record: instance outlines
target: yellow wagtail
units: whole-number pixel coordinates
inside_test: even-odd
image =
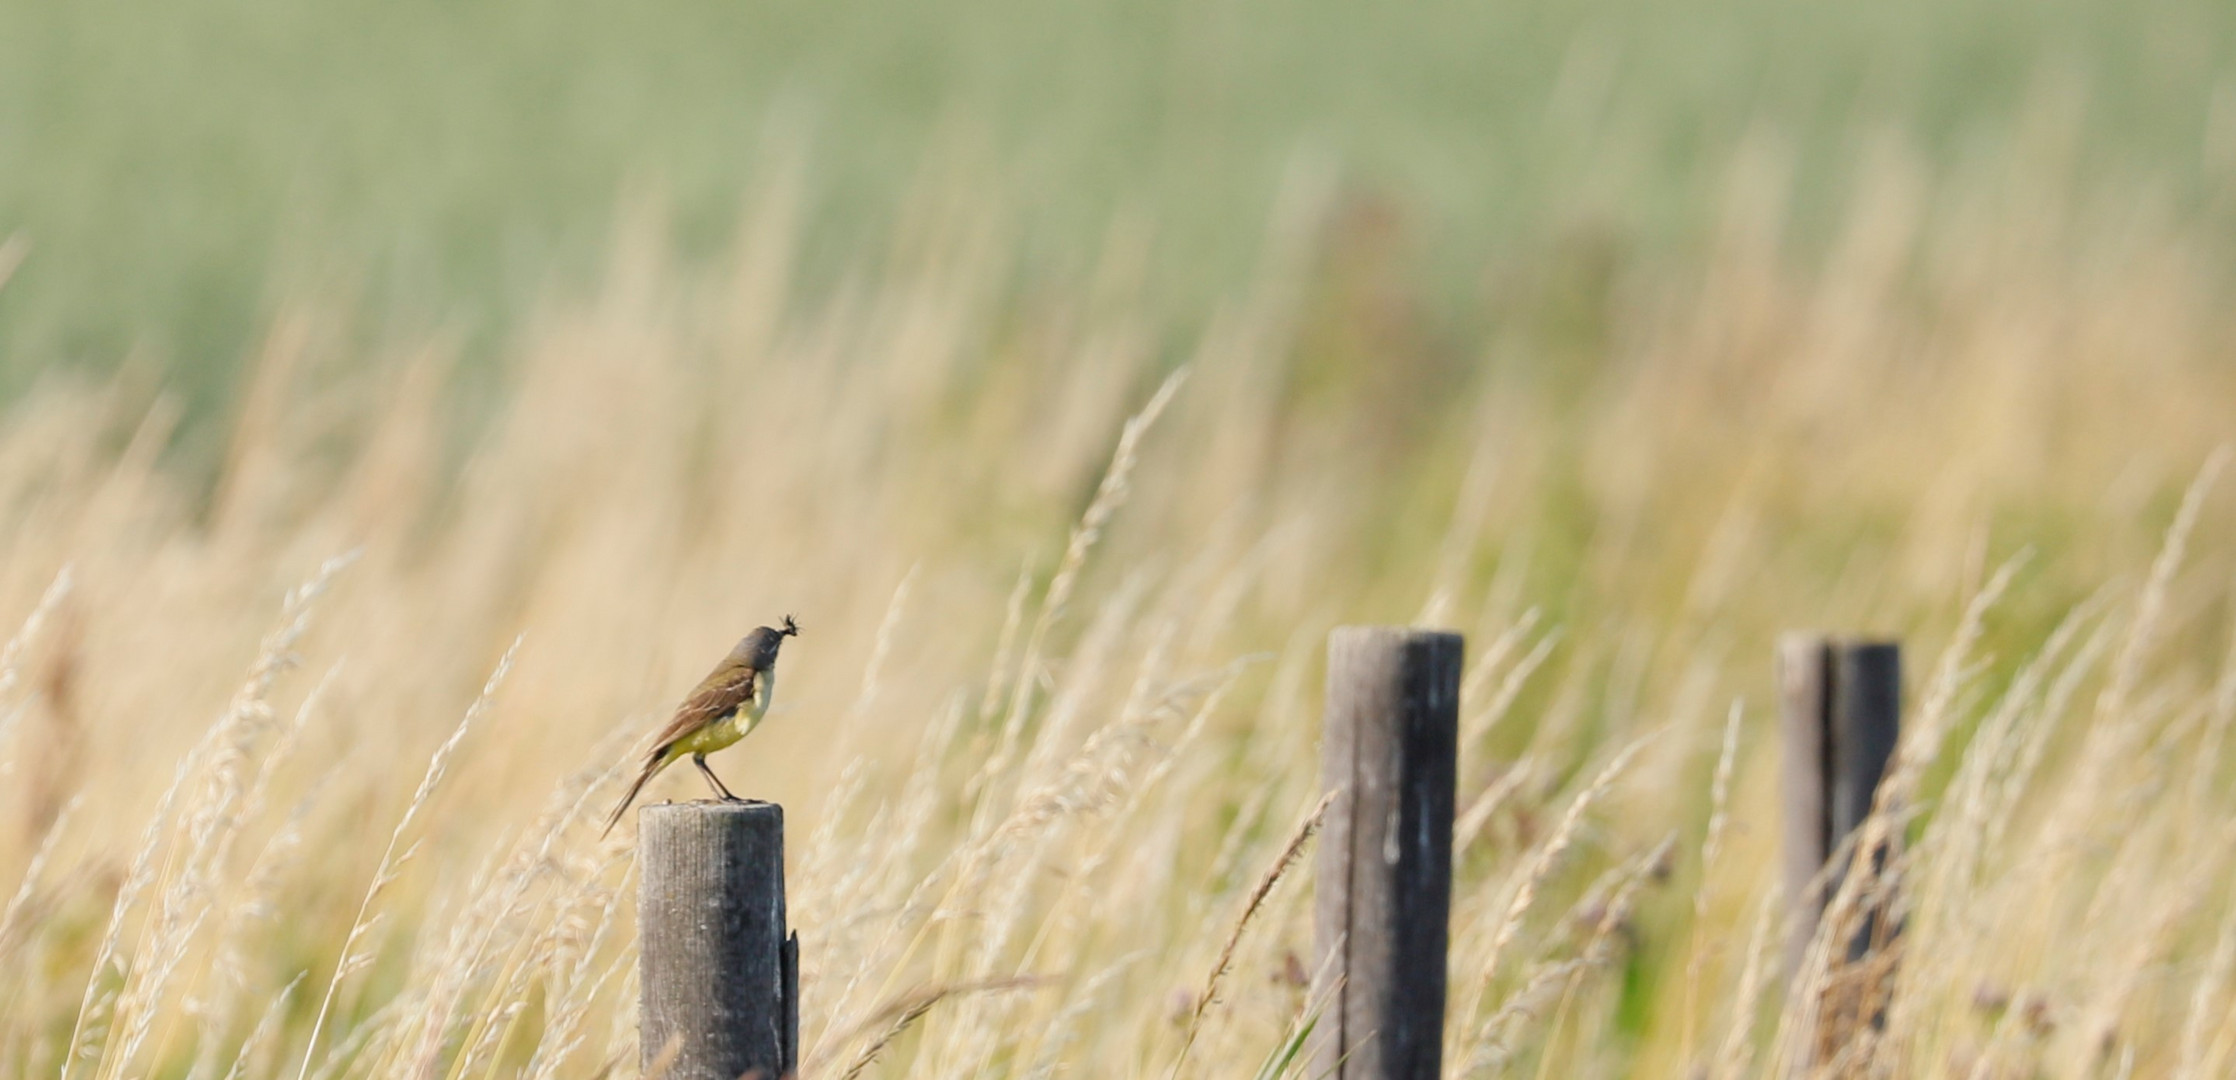
[[[768,710],[774,689],[774,667],[782,640],[799,632],[796,622],[787,614],[780,630],[762,626],[750,631],[682,703],[655,742],[626,796],[610,815],[604,828],[607,834],[654,776],[681,757],[688,756],[723,801],[740,801],[707,766],[706,754],[734,745],[757,726]]]

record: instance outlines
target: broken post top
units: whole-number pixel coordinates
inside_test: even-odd
[[[1464,651],[1464,636],[1456,632],[1405,627],[1347,625],[1331,630],[1328,646],[1328,673],[1331,689],[1349,680],[1371,680],[1409,686],[1411,680],[1420,679],[1419,689],[1432,693],[1457,693],[1457,681],[1428,677],[1431,673],[1456,672]]]

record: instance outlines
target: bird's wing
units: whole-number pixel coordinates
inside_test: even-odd
[[[659,734],[653,754],[661,757],[674,743],[700,729],[733,713],[753,697],[759,674],[758,670],[740,661],[725,659],[678,708],[677,712]]]

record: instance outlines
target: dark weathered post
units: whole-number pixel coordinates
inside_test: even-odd
[[[782,808],[771,803],[697,803],[646,806],[640,813],[640,1049],[643,1075],[671,1080],[736,1080],[757,1074],[765,1080],[777,1080],[797,1069],[797,938],[789,933],[785,900]]]
[[[1329,641],[1323,761],[1323,789],[1341,792],[1329,807],[1319,847],[1316,904],[1316,970],[1340,986],[1315,1030],[1311,1075],[1342,1080],[1436,1080],[1441,1072],[1459,695],[1464,640],[1457,634],[1374,627],[1335,629]]]
[[[1784,754],[1786,881],[1797,914],[1789,947],[1789,970],[1796,970],[1828,899],[1838,890],[1843,868],[1836,867],[1820,881],[1827,861],[1870,813],[1876,790],[1893,753],[1900,728],[1901,665],[1898,643],[1838,640],[1811,634],[1788,634],[1780,642],[1779,665]],[[1850,948],[1850,960],[1869,942],[1861,939]]]
[[[1830,899],[1838,893],[1855,853],[1841,849],[1871,813],[1876,791],[1894,752],[1900,729],[1901,668],[1899,646],[1891,642],[1853,641],[1792,633],[1780,642],[1779,661],[1786,803],[1785,874],[1795,913],[1788,949],[1788,974],[1799,974]],[[1863,963],[1893,928],[1882,925],[1886,897],[1865,897],[1854,936],[1828,962],[1813,1055],[1821,1060],[1835,1054],[1858,1023],[1877,1021],[1886,965]],[[1875,866],[1887,853],[1875,850],[1865,855]]]

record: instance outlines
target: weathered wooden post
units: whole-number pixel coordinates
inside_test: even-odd
[[[785,895],[782,807],[767,803],[698,802],[647,806],[640,811],[640,1065],[647,1080],[734,1080],[757,1075],[764,1080],[777,1080],[796,1071],[798,1019],[797,937],[788,931]]]
[[[1464,639],[1456,634],[1377,627],[1343,627],[1329,641],[1322,787],[1342,792],[1329,807],[1318,849],[1316,907],[1316,971],[1340,984],[1315,1030],[1311,1075],[1342,1080],[1435,1080],[1440,1075],[1445,1001],[1459,695]]]
[[[1838,889],[1844,867],[1836,867],[1819,883],[1827,861],[1867,816],[1900,734],[1901,654],[1897,643],[1841,640],[1810,634],[1788,634],[1780,641],[1779,666],[1784,753],[1786,881],[1798,914],[1789,945],[1789,969],[1796,971],[1827,901]],[[1850,960],[1869,943],[1861,939],[1852,946]]]
[[[1795,913],[1788,945],[1788,975],[1799,975],[1830,899],[1838,894],[1854,853],[1841,850],[1872,811],[1874,799],[1899,737],[1902,676],[1898,643],[1844,640],[1809,634],[1788,634],[1779,643],[1779,674],[1784,750],[1786,882]],[[1857,1022],[1876,1018],[1885,973],[1858,968],[1892,928],[1881,925],[1887,901],[1866,897],[1856,931],[1840,952],[1830,958],[1816,1041],[1818,1056],[1837,1051]],[[1865,853],[1875,866],[1886,852]]]

